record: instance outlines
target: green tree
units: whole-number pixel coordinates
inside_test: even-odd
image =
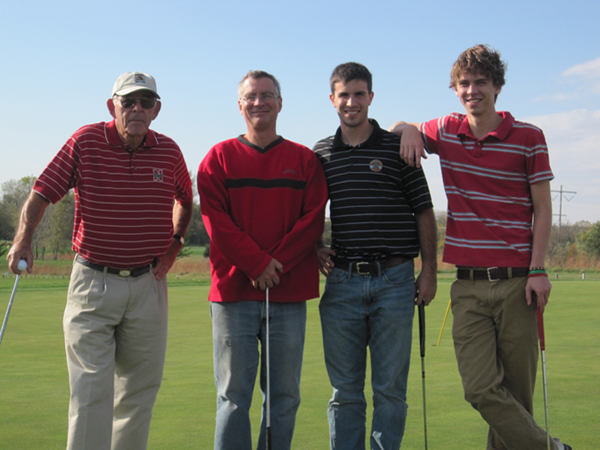
[[[200,205],[194,202],[193,208],[193,212],[192,216],[186,235],[186,241],[193,245],[201,246],[202,245],[208,245],[210,241],[209,237],[202,219]]]
[[[589,254],[596,257],[600,257],[600,222],[596,222],[592,227],[581,236],[581,240],[585,246]]]
[[[11,214],[7,205],[3,202],[0,203],[0,240],[12,240],[16,231]]]
[[[57,260],[59,254],[68,250],[71,245],[74,219],[75,209],[74,193],[70,192],[52,207],[49,206],[47,213],[47,223],[45,229],[45,234],[42,238],[43,243],[52,251],[54,260]]]
[[[6,230],[5,232],[11,234],[5,239],[12,239],[18,224],[21,209],[31,191],[36,179],[33,175],[28,177],[24,177],[18,180],[10,180],[3,183],[1,188],[2,192],[2,210],[0,218],[2,222],[7,221],[2,225]]]

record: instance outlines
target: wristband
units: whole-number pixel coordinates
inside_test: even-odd
[[[528,276],[529,278],[534,277],[542,277],[540,276],[548,277],[548,275],[545,269],[536,268],[531,270],[530,269]]]

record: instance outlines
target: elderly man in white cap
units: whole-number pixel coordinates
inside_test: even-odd
[[[75,132],[41,174],[23,208],[17,233],[7,258],[12,271],[19,274],[18,261],[27,260],[29,273],[34,264],[31,246],[34,232],[47,206],[60,200],[70,189],[74,189],[76,207],[72,249],[76,252],[63,322],[71,391],[67,450],[133,450],[146,449],[152,410],[161,381],[165,357],[167,332],[167,292],[166,275],[180,250],[192,212],[193,197],[190,177],[181,151],[173,140],[148,128],[157,116],[161,105],[154,78],[143,72],[123,73],[117,80],[107,105],[114,120],[84,126]]]

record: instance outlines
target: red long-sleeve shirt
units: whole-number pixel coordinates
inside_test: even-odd
[[[209,301],[264,300],[264,292],[253,287],[251,281],[257,278],[274,258],[283,265],[280,285],[270,290],[270,301],[291,302],[303,301],[319,296],[319,277],[316,243],[323,231],[327,188],[321,165],[312,151],[305,147],[281,138],[264,149],[254,146],[242,137],[221,142],[212,148],[199,166],[198,183],[203,219],[211,240],[210,256],[212,280]]]

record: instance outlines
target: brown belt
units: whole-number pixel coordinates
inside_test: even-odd
[[[459,267],[457,270],[456,278],[460,280],[482,280],[495,281],[519,277],[527,277],[529,273],[529,267],[517,267],[513,268],[509,267],[471,268],[473,267]]]
[[[411,260],[411,258],[401,257],[396,257],[380,261],[368,262],[359,262],[339,260],[334,261],[336,268],[343,270],[349,270],[351,267],[351,272],[361,275],[369,275],[374,274],[379,275],[380,271],[388,269],[405,263]]]

